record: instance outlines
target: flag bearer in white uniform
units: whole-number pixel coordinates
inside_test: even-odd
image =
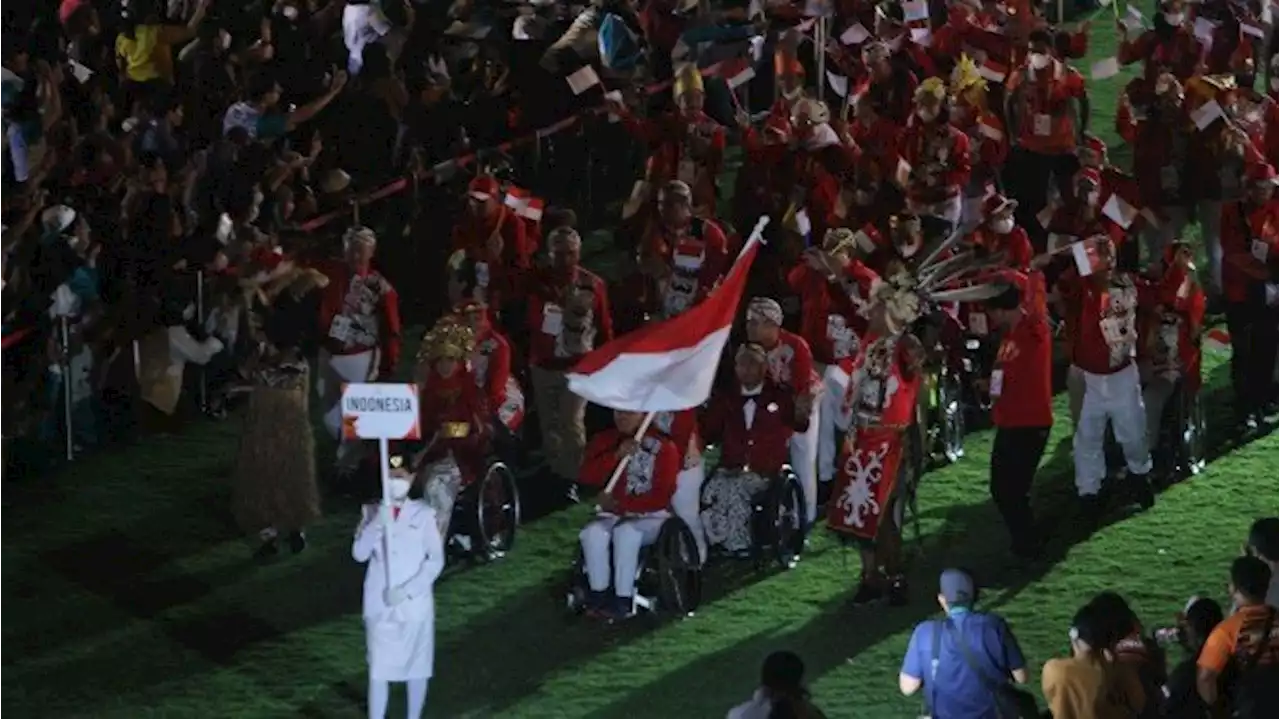
[[[413,480],[403,456],[390,457],[389,505],[366,504],[352,547],[354,560],[367,564],[363,601],[369,669],[369,719],[382,719],[386,713],[390,682],[404,682],[408,687],[408,719],[421,718],[426,698],[428,682],[433,672],[434,640],[434,612],[433,585],[444,566],[444,552],[434,512],[424,500],[407,498]]]

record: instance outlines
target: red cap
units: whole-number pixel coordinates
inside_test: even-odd
[[[1276,185],[1278,177],[1276,169],[1268,163],[1264,162],[1255,162],[1247,165],[1245,175],[1248,182],[1261,184],[1269,182]]]
[[[1081,150],[1089,150],[1099,154],[1100,156],[1105,157],[1107,153],[1107,146],[1098,136],[1086,133],[1084,137],[1084,141],[1080,147]]]
[[[1093,185],[1101,186],[1101,172],[1095,168],[1081,168],[1076,174],[1074,179],[1076,183],[1082,180],[1089,180]]]
[[[468,194],[480,200],[498,199],[500,192],[500,185],[494,177],[487,175],[480,175],[471,180],[468,186]]]

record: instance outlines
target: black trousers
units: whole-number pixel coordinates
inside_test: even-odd
[[[1001,427],[997,429],[991,456],[989,492],[1010,533],[1013,546],[1018,547],[1034,540],[1035,529],[1030,500],[1030,492],[1033,480],[1047,443],[1050,427]]]
[[[1019,203],[1015,213],[1018,224],[1026,230],[1033,246],[1037,252],[1044,252],[1047,239],[1047,231],[1035,217],[1046,206],[1051,178],[1057,185],[1060,196],[1066,198],[1072,194],[1072,178],[1079,168],[1079,162],[1074,154],[1047,155],[1031,151],[1015,146],[1011,151],[1002,175],[1003,184],[1009,195]]]
[[[1243,302],[1226,302],[1226,313],[1232,348],[1231,363],[1231,377],[1237,415],[1242,417],[1264,409],[1266,401],[1274,401],[1276,396],[1275,376],[1278,346],[1280,342],[1280,318],[1275,307],[1268,307],[1260,295]]]

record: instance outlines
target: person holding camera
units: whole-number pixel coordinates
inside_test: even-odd
[[[1172,631],[1186,658],[1171,671],[1164,688],[1165,697],[1160,715],[1169,719],[1203,719],[1208,716],[1209,708],[1200,697],[1196,689],[1197,661],[1212,631],[1224,619],[1223,610],[1217,602],[1209,598],[1192,597],[1178,618],[1178,624]],[[1157,630],[1157,639],[1162,634]]]
[[[1199,694],[1214,716],[1229,715],[1235,719],[1272,718],[1277,715],[1277,611],[1265,603],[1271,572],[1265,562],[1253,556],[1242,556],[1232,562],[1229,589],[1238,610],[1212,630],[1199,655],[1196,685]]]
[[[1069,632],[1072,656],[1048,660],[1042,669],[1042,690],[1054,719],[1131,719],[1142,715],[1145,705],[1145,695],[1137,674],[1128,666],[1116,662],[1110,649],[1120,638],[1114,634],[1114,620],[1108,616],[1106,605],[1092,601],[1076,613]]]

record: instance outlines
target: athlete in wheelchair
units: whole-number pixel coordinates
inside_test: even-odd
[[[706,439],[721,446],[719,466],[702,488],[702,524],[708,544],[732,556],[760,558],[767,549],[783,568],[793,568],[802,550],[807,522],[803,490],[797,477],[788,464],[790,437],[808,430],[809,412],[797,410],[792,393],[768,380],[767,354],[762,346],[747,342],[738,348],[735,358],[735,382],[713,397],[701,426]]]
[[[450,555],[490,560],[502,556],[513,544],[520,516],[520,501],[514,475],[504,462],[494,458],[495,425],[501,424],[492,416],[485,394],[477,384],[470,360],[475,348],[475,331],[455,316],[445,316],[423,337],[414,378],[419,382],[422,436],[430,439],[413,453],[411,468],[422,483],[424,498],[435,510],[440,531]]]
[[[640,609],[686,614],[696,608],[700,594],[701,564],[697,545],[687,524],[669,511],[683,455],[672,441],[652,427],[636,440],[645,416],[637,412],[614,411],[615,426],[594,436],[586,447],[578,482],[604,488],[598,498],[597,513],[580,532],[580,551],[573,567],[568,598],[570,609],[608,620],[628,619]]]
[[[1156,473],[1166,481],[1174,481],[1200,472],[1205,463],[1205,419],[1200,400],[1201,362],[1200,336],[1205,308],[1205,296],[1195,277],[1191,247],[1183,242],[1175,242],[1166,251],[1164,272],[1148,296],[1153,306],[1145,308],[1143,352],[1139,354],[1139,366],[1143,384],[1143,396],[1147,419],[1147,438],[1153,459],[1157,461]]]

